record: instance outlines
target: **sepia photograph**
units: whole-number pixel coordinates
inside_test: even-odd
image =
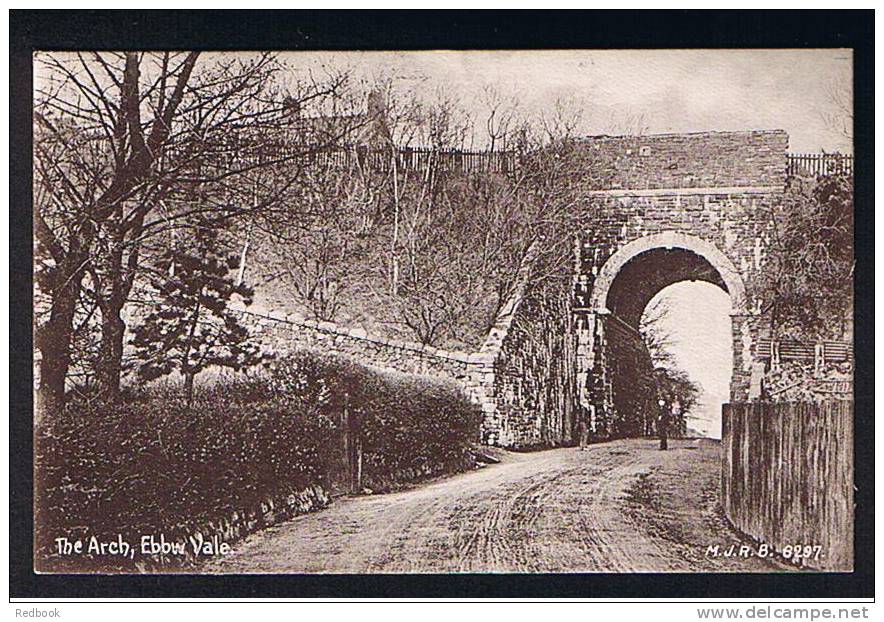
[[[857,258],[854,201],[854,50],[848,47],[547,49],[145,49],[136,46],[33,50],[32,57],[32,362],[14,361],[33,377],[33,572],[39,575],[324,575],[845,574],[855,573],[855,338],[855,286]]]

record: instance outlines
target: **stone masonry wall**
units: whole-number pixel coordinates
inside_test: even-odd
[[[483,431],[485,443],[517,448],[529,448],[560,445],[572,439],[574,420],[574,405],[576,401],[574,355],[575,350],[574,335],[570,325],[570,297],[544,298],[530,291],[520,304],[512,326],[502,341],[500,350],[493,364],[494,381],[491,385],[493,414],[486,419]]]
[[[680,188],[770,186],[780,185],[785,176],[787,162],[785,156],[789,136],[781,131],[752,131],[748,132],[713,132],[641,136],[593,137],[586,139],[589,149],[603,153],[606,161],[612,162],[615,170],[610,187],[637,190],[668,188]]]
[[[748,289],[762,266],[768,236],[766,211],[783,198],[788,137],[783,131],[690,134],[641,137],[601,137],[588,141],[587,149],[601,150],[608,161],[613,161],[616,171],[608,190],[586,191],[582,200],[586,225],[580,236],[578,281],[575,294],[578,309],[578,374],[582,381],[581,402],[615,418],[611,381],[614,376],[597,333],[607,309],[588,309],[600,271],[616,252],[627,244],[667,232],[688,235],[719,251],[736,270],[739,279]],[[751,315],[750,301],[742,301],[743,307],[733,309],[734,369],[731,391],[733,401],[748,398],[752,361],[750,352],[757,322]],[[670,283],[660,282],[661,289]]]
[[[582,273],[591,275],[623,244],[646,235],[667,230],[683,231],[712,242],[740,268],[748,273],[760,259],[766,234],[759,217],[762,211],[783,194],[785,183],[785,154],[789,138],[784,132],[737,132],[643,137],[602,138],[587,148],[607,150],[607,159],[615,161],[616,171],[609,190],[589,192],[583,199],[587,224],[582,236]],[[636,155],[643,146],[650,147],[650,156]]]
[[[326,353],[350,357],[362,363],[385,369],[454,380],[469,390],[471,383],[471,366],[468,353],[450,352],[428,346],[370,335],[361,329],[350,329],[328,322],[317,322],[294,314],[256,313],[240,310],[243,322],[257,338],[264,352],[279,354],[298,349],[311,349]]]
[[[573,293],[573,274],[561,274],[559,279],[539,281],[534,278],[535,254],[532,249],[525,258],[518,279],[520,285],[507,304],[480,351],[472,360],[476,362],[475,377],[480,391],[484,417],[482,439],[485,444],[521,449],[556,446],[570,442],[573,437],[576,401],[576,342],[572,323]]]
[[[597,195],[587,209],[591,225],[584,230],[581,240],[581,271],[579,296],[588,300],[591,296],[596,277],[604,265],[618,249],[630,242],[666,231],[682,232],[705,241],[721,251],[737,269],[744,284],[749,287],[761,267],[768,234],[761,213],[781,198],[781,194],[771,189],[762,192],[753,190],[720,194],[713,190],[703,194],[686,194],[679,191],[669,191],[650,196],[622,195]],[[734,311],[744,313],[744,318],[734,317],[735,367],[732,390],[732,399],[743,399],[749,388],[750,361],[744,342],[753,336],[744,334],[752,322],[748,316],[750,308]]]

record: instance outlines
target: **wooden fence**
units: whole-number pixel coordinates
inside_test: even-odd
[[[724,405],[722,427],[722,506],[725,514],[734,526],[760,543],[770,545],[779,553],[809,568],[830,571],[851,571],[853,567],[854,496],[853,491],[853,403],[849,401],[831,401],[822,403],[744,403]]]
[[[853,174],[854,159],[852,155],[836,153],[788,153],[787,158],[787,172],[789,176],[802,176],[817,177],[838,174]]]
[[[275,164],[289,164],[340,169],[360,169],[385,172],[393,170],[395,153],[395,169],[400,172],[424,172],[431,168],[437,171],[472,174],[495,173],[509,173],[516,169],[518,161],[516,152],[420,148],[397,148],[394,152],[390,149],[361,146],[320,147],[294,144],[287,144],[271,150],[266,145],[252,149],[246,147],[219,149],[192,159],[200,165],[219,171],[241,170]],[[186,154],[171,152],[166,157],[188,159]]]
[[[423,171],[432,163],[440,170],[469,173],[506,173],[517,169],[519,160],[517,153],[510,151],[493,151],[421,148],[397,148],[396,153],[396,165],[399,171]],[[275,153],[271,157],[299,157],[298,153],[310,153],[304,158],[313,163],[345,167],[360,165],[366,168],[388,170],[393,167],[390,149],[359,147],[343,147],[311,151],[308,147],[288,146]],[[787,175],[816,177],[838,174],[853,174],[853,155],[834,153],[788,153],[787,157]]]
[[[274,147],[264,144],[251,147],[247,145],[213,145],[211,153],[191,153],[169,152],[166,157],[186,160],[192,158],[198,163],[225,170],[260,166],[278,162],[287,162],[304,165],[343,168],[361,167],[366,169],[387,171],[393,169],[394,153],[396,168],[400,171],[424,171],[431,165],[438,170],[462,173],[509,173],[519,168],[519,156],[515,151],[485,150],[441,149],[422,147],[398,147],[393,152],[390,148],[361,145],[315,146],[288,142]],[[836,153],[787,153],[786,158],[787,175],[816,177],[844,173],[853,174],[854,160],[852,155]]]

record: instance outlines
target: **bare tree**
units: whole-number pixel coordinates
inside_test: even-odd
[[[319,167],[305,171],[299,192],[291,196],[295,206],[290,222],[275,221],[281,227],[274,231],[269,230],[260,257],[265,268],[262,280],[265,284],[278,283],[302,305],[307,315],[318,320],[334,320],[349,297],[357,293],[373,237],[381,218],[376,184],[383,183],[384,173],[356,166],[340,170]]]
[[[406,326],[421,342],[435,344],[448,341],[481,340],[515,290],[520,268],[531,249],[534,253],[531,280],[537,286],[548,280],[568,281],[573,276],[573,232],[585,215],[582,191],[601,184],[585,171],[605,171],[603,167],[586,167],[587,152],[573,133],[579,125],[580,111],[567,102],[558,101],[549,114],[531,123],[507,121],[507,132],[517,149],[518,167],[505,174],[475,176],[446,173],[441,156],[423,170],[421,175],[409,180],[401,207],[403,227],[400,245],[403,260],[400,295],[393,297],[391,306],[398,310],[396,321]],[[448,106],[431,117],[453,137],[469,135],[468,122],[457,121],[457,106],[443,101]]]
[[[458,102],[439,95],[432,104],[407,99],[400,102],[394,88],[384,86],[388,139],[365,144],[366,165],[307,170],[289,196],[295,218],[284,226],[266,229],[262,262],[274,264],[265,279],[279,283],[314,318],[375,323],[429,345],[478,345],[515,291],[522,266],[533,248],[532,283],[538,286],[551,280],[559,290],[567,290],[574,271],[573,233],[588,213],[582,190],[602,186],[606,166],[587,166],[587,152],[574,133],[580,113],[564,101],[553,107],[548,117],[528,123],[517,119],[514,112],[498,109],[497,115],[513,116],[505,132],[496,120],[492,129],[514,149],[515,167],[495,173],[473,174],[459,167],[464,146],[474,134],[474,119],[465,114]]]
[[[643,136],[649,132],[649,126],[644,114],[640,113],[631,113],[619,111],[616,113],[612,113],[608,123],[609,131],[615,135]]]
[[[830,81],[828,85],[826,94],[829,105],[827,109],[819,112],[820,117],[824,124],[831,130],[849,141],[853,141],[853,127],[854,123],[853,104],[853,91],[851,77],[842,75]]]
[[[146,254],[153,245],[167,244],[174,229],[186,226],[194,214],[220,211],[219,223],[278,203],[297,178],[298,162],[316,148],[322,134],[315,126],[303,123],[298,112],[312,102],[333,96],[343,83],[343,77],[300,85],[293,93],[282,90],[274,79],[283,67],[272,54],[202,57],[198,52],[41,54],[37,58],[38,85],[35,104],[35,182],[39,188],[34,212],[39,261],[45,275],[39,281],[49,300],[45,321],[37,321],[37,345],[41,353],[40,395],[45,404],[62,403],[71,359],[73,323],[85,278],[91,280],[100,312],[102,334],[98,378],[102,390],[113,399],[119,390],[125,326],[123,312]],[[256,172],[294,161],[292,165],[262,188],[256,178]]]
[[[654,300],[645,310],[641,318],[639,329],[642,335],[643,339],[655,368],[663,367],[672,368],[675,362],[672,350],[673,342],[671,333],[665,327],[665,323],[671,312],[671,308],[668,301],[664,296]]]
[[[506,151],[516,137],[519,121],[519,112],[517,99],[513,97],[505,97],[498,88],[492,85],[486,85],[483,89],[480,100],[484,110],[485,118],[484,129],[488,139],[488,149],[492,152],[499,150]]]

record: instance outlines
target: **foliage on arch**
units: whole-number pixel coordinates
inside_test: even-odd
[[[800,339],[843,338],[845,320],[852,314],[855,258],[854,251],[853,176],[837,175],[810,181],[795,178],[791,181],[782,204],[772,209],[769,215],[770,235],[765,263],[754,285],[754,294],[774,336]]]

